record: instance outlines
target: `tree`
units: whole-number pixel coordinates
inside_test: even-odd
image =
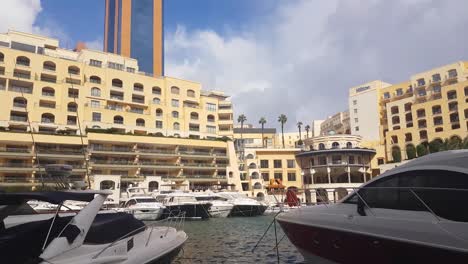
[[[245,121],[247,121],[247,119],[245,115],[243,114],[239,115],[239,116],[237,120],[239,124],[240,122],[241,126],[241,146],[243,146],[243,126]]]
[[[298,145],[302,145],[301,129],[301,128],[303,124],[303,123],[299,121],[297,124],[297,125],[299,132],[299,138]]]
[[[262,147],[265,147],[264,138],[264,126],[267,122],[265,118],[263,117],[261,117],[259,121],[259,124],[261,124],[262,141]]]
[[[444,147],[444,142],[440,139],[435,139],[430,142],[429,143],[429,152],[431,153],[435,153],[441,151]]]
[[[420,157],[421,157],[428,154],[428,149],[426,145],[422,144],[418,144],[416,148],[417,156]]]
[[[407,158],[410,159],[416,158],[416,149],[413,144],[410,144],[406,146],[406,148]]]
[[[462,148],[464,149],[468,149],[468,136],[466,137],[465,137],[462,143]]]
[[[457,136],[452,136],[448,141],[448,149],[453,150],[458,149],[462,149],[463,147],[463,142],[461,138]]]
[[[393,162],[401,162],[401,152],[399,147],[393,147],[392,150],[392,154]]]
[[[306,138],[309,138],[309,132],[311,127],[308,125],[305,126],[306,134]]]
[[[278,117],[278,122],[282,123],[281,124],[282,139],[282,143],[284,149],[285,148],[284,133],[284,125],[287,121],[287,119],[286,115],[282,114]]]

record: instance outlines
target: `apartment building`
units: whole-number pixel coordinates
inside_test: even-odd
[[[151,77],[139,71],[137,60],[114,54],[84,49],[77,51],[62,49],[56,39],[13,31],[0,35],[0,100],[4,108],[0,115],[0,145],[2,149],[0,175],[2,181],[36,184],[35,178],[40,172],[41,164],[57,161],[73,165],[76,169],[74,173],[81,177],[85,174],[106,174],[136,177],[153,174],[171,178],[184,177],[200,183],[208,181],[193,179],[212,177],[218,182],[218,176],[226,180],[227,170],[231,161],[225,157],[234,154],[234,147],[229,154],[231,142],[227,139],[233,137],[232,106],[228,96],[219,91],[203,91],[199,83],[168,77]],[[30,132],[32,128],[37,145],[33,147]],[[89,160],[89,168],[84,168],[84,156]]]
[[[401,83],[384,88],[379,95],[381,126],[381,143],[385,145],[386,151],[386,157],[389,162],[414,158],[417,154],[416,147],[420,145],[427,147],[429,142],[436,140],[441,142],[446,139],[450,139],[460,142],[467,136],[468,119],[468,63],[462,61],[439,67],[420,73],[412,75],[409,80]]]
[[[320,128],[320,135],[323,136],[331,134],[349,134],[351,133],[350,126],[350,116],[348,111],[342,111],[344,112],[339,112],[331,116],[330,116],[322,122],[321,121]]]

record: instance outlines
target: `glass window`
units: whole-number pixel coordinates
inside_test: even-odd
[[[163,128],[163,121],[156,121],[156,128],[160,128],[159,129]]]
[[[354,109],[354,113],[357,114],[358,110],[356,109]]]
[[[96,97],[100,97],[101,95],[101,90],[98,88],[95,87],[91,89],[91,95]]]
[[[91,100],[90,105],[92,108],[99,108],[100,106],[100,101],[95,100]]]
[[[282,182],[283,178],[283,174],[280,172],[275,172],[274,175],[275,180],[276,179],[280,179]]]
[[[173,124],[173,129],[176,130],[180,130],[180,124],[176,122]]]
[[[92,118],[93,122],[101,122],[101,113],[95,112],[92,113]]]
[[[287,173],[288,181],[296,181],[296,173],[287,172],[289,173]]]
[[[179,107],[179,100],[175,99],[172,99],[171,103],[172,107]]]
[[[216,109],[216,104],[208,103],[206,105],[206,110],[211,111],[216,111],[217,107]]]
[[[287,160],[287,168],[295,168],[295,160]]]
[[[102,67],[102,61],[96,60],[91,59],[89,65],[97,67]]]
[[[126,68],[127,72],[134,73],[135,73],[135,68],[129,67]]]
[[[353,100],[353,105],[356,105],[357,104],[357,100]]]
[[[172,112],[172,117],[175,118],[179,118],[179,112],[175,111]]]
[[[274,160],[274,168],[282,168],[282,160]]]
[[[262,174],[261,172],[262,179],[266,182],[270,181],[269,180],[269,173],[265,172],[263,172]]]
[[[260,160],[260,168],[269,168],[269,160]]]
[[[171,92],[172,94],[176,94],[176,95],[180,94],[180,89],[177,87],[173,86],[172,88],[171,86]]]
[[[216,126],[206,126],[207,132],[208,133],[210,133],[215,134],[216,132]]]

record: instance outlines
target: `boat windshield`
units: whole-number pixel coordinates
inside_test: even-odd
[[[227,199],[225,198],[220,197],[216,196],[197,196],[199,197],[195,197],[197,201],[216,201],[214,200],[221,201],[227,201]]]
[[[137,203],[152,203],[157,202],[155,198],[136,198]]]

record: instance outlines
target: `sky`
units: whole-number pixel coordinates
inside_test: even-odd
[[[468,0],[458,0],[283,0],[165,0],[164,10],[166,75],[201,82],[203,89],[223,91],[232,96],[236,118],[240,114],[246,114],[248,123],[257,125],[261,116],[266,117],[269,127],[279,127],[278,116],[284,113],[288,118],[286,129],[294,132],[297,121],[310,124],[312,120],[321,119],[348,108],[348,88],[378,79],[391,83],[398,83],[409,79],[409,75],[461,60],[468,60],[468,37],[466,30],[468,23]],[[104,0],[61,1],[57,0],[0,0],[0,32],[5,32],[10,28],[59,38],[63,47],[73,48],[77,41],[85,41],[90,48],[102,49],[104,22]]]

